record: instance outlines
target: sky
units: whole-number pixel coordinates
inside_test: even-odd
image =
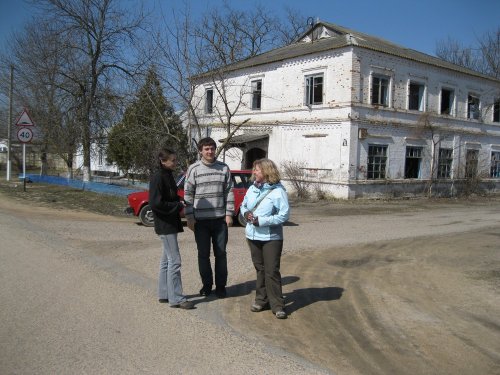
[[[272,14],[278,16],[285,14],[283,9],[287,6],[298,11],[308,17],[336,24],[388,40],[394,43],[429,54],[434,55],[437,42],[445,40],[450,37],[468,46],[474,44],[477,38],[500,27],[500,0],[385,0],[360,0],[356,1],[336,0],[274,0],[270,1],[252,0],[228,0],[231,7],[244,10],[249,9],[259,2]],[[22,30],[23,25],[30,20],[35,13],[34,7],[23,0],[0,0],[0,48],[5,48],[5,40],[14,32]],[[167,10],[173,7],[182,7],[183,0],[143,0],[145,7],[157,12],[161,8]],[[222,4],[223,0],[186,0],[194,15],[198,15],[208,8]],[[142,0],[119,0],[130,6],[137,6]]]

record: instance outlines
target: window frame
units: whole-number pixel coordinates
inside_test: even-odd
[[[208,114],[213,114],[214,102],[213,104],[214,98],[214,89],[211,87],[205,89],[205,113]],[[210,92],[210,96],[209,94]]]
[[[310,74],[305,76],[305,98],[304,102],[306,106],[322,105],[324,101],[323,97],[324,95],[324,73],[316,73],[314,74]],[[320,85],[321,87],[321,94],[319,95],[316,94],[316,88]],[[316,101],[316,96],[321,96],[321,101]],[[321,83],[315,83],[315,80],[321,78]]]
[[[440,115],[455,116],[455,106],[456,98],[455,89],[453,88],[448,87],[444,86],[445,87],[441,87],[440,91],[439,104],[439,111]],[[443,111],[443,91],[451,92],[450,93],[450,95],[448,99],[448,113],[444,112]]]
[[[465,178],[473,178],[477,177],[478,173],[479,157],[479,150],[475,149],[467,149],[466,152],[465,174]],[[469,156],[474,155],[477,157],[472,158]]]
[[[494,123],[500,123],[500,99],[496,99],[493,104],[493,108],[492,121]]]
[[[490,171],[490,178],[500,178],[500,151],[493,150],[492,152],[491,150],[491,155],[490,162],[491,160]]]
[[[367,171],[366,178],[369,180],[383,180],[387,178],[388,150],[388,145],[380,144],[368,144],[367,163]],[[373,153],[371,149],[380,149],[377,151],[383,151],[382,155],[378,154],[377,152]]]
[[[453,149],[449,148],[439,148],[438,156],[437,177],[439,179],[452,179],[453,163]],[[445,151],[448,154],[443,155]]]
[[[424,112],[426,107],[426,86],[424,83],[414,80],[410,80],[408,84],[408,104],[407,106],[408,110]],[[418,86],[419,89],[417,95],[417,108],[411,108],[412,102],[412,98],[415,94],[412,95],[412,86]]]
[[[261,110],[262,108],[262,79],[256,79],[251,81],[251,109],[254,110]]]
[[[404,179],[420,179],[421,177],[422,169],[421,171],[423,156],[423,147],[417,146],[407,145],[405,149],[405,162]],[[415,166],[416,162],[416,175],[413,171]],[[411,175],[410,176],[410,172],[413,172]]]
[[[391,95],[390,97],[391,91],[390,93],[391,83],[391,76],[386,75],[382,74],[375,73],[371,75],[370,96],[370,100],[371,104],[375,106],[390,107]],[[384,86],[379,84],[383,80],[388,82],[385,87],[386,89],[385,95],[381,95],[383,94],[382,90]],[[377,92],[378,101],[374,102],[375,92]],[[375,79],[379,81],[379,83],[375,83]],[[379,88],[375,91],[375,85]],[[384,97],[383,102],[380,98]]]
[[[480,111],[481,109],[481,104],[479,95],[469,92],[467,98],[467,119],[479,120],[481,115]],[[472,112],[473,107],[478,107],[473,111]]]

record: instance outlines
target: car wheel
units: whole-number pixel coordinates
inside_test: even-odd
[[[140,211],[139,216],[141,223],[145,226],[150,227],[154,226],[154,222],[153,213],[151,208],[149,204],[143,206]]]
[[[245,219],[241,213],[241,211],[240,211],[237,216],[237,219],[240,226],[245,227],[247,223]]]

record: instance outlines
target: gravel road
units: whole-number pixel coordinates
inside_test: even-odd
[[[229,298],[221,300],[196,296],[200,286],[193,235],[188,229],[179,236],[183,264],[182,273],[185,292],[196,302],[196,310],[184,311],[157,303],[156,282],[161,243],[152,230],[137,224],[135,218],[120,218],[73,211],[29,206],[0,197],[0,299],[0,373],[5,374],[164,374],[262,374],[465,373],[500,373],[500,318],[498,233],[500,228],[500,201],[448,204],[432,207],[412,207],[409,212],[366,207],[366,213],[356,205],[339,213],[335,205],[302,205],[294,207],[290,224],[285,229],[286,242],[282,265],[289,319],[280,322],[268,312],[255,314],[248,311],[253,295],[254,274],[241,227],[231,227],[228,250]]]

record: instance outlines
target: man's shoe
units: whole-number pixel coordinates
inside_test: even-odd
[[[215,293],[218,298],[225,298],[227,295],[226,288],[224,287],[217,287]]]
[[[255,302],[254,305],[253,303],[250,309],[253,312],[260,312],[264,310],[265,308],[265,306],[256,304]]]
[[[205,297],[210,295],[212,291],[211,288],[212,287],[204,287],[200,289],[199,293],[201,296],[205,296]]]
[[[285,319],[287,318],[287,314],[284,310],[280,310],[275,313],[276,318],[279,319]]]
[[[169,302],[168,299],[159,299],[159,303],[168,303]]]
[[[179,308],[188,310],[190,309],[194,309],[194,303],[191,301],[184,301],[177,305],[171,305],[172,308]]]

